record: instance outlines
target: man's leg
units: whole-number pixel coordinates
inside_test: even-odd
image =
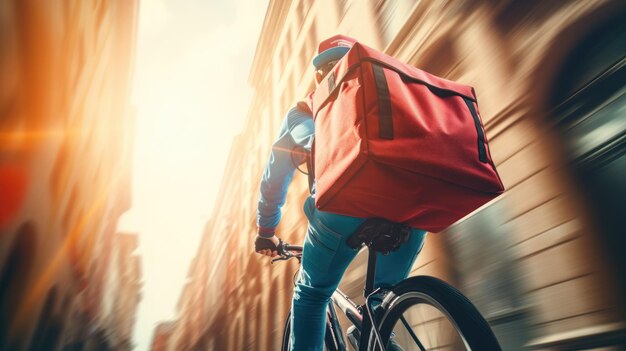
[[[305,204],[305,212],[309,220],[309,224],[303,247],[302,265],[299,278],[295,288],[292,304],[291,337],[291,347],[293,351],[312,350],[322,350],[325,330],[326,316],[326,310],[330,297],[336,289],[346,269],[358,252],[346,245],[346,240],[359,226],[364,220],[352,217],[341,216],[319,211],[314,207],[313,199],[309,198]]]
[[[423,246],[426,233],[424,230],[413,229],[409,240],[401,246],[397,251],[391,252],[386,256],[379,253],[377,256],[377,261],[374,287],[390,287],[405,279],[408,275],[417,257]]]

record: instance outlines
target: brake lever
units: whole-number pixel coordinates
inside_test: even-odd
[[[284,249],[285,246],[288,246],[288,243],[285,242],[280,239],[279,240],[279,244],[277,248],[278,253],[281,257],[274,258],[271,260],[271,264],[272,264],[277,261],[285,261],[290,259],[295,258],[301,263],[301,254],[294,254]]]
[[[286,260],[290,259],[291,257],[282,256],[280,257],[274,258],[271,260],[271,264],[272,264],[277,261]]]

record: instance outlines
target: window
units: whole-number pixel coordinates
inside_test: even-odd
[[[58,151],[50,178],[50,182],[53,198],[57,203],[60,201],[63,195],[66,190],[71,164],[70,158],[72,157],[73,146],[70,140],[65,139],[60,146],[59,151]]]
[[[300,25],[301,25],[304,19],[303,6],[303,1],[300,1],[297,6],[295,13],[296,18],[296,22]]]
[[[287,66],[288,61],[292,54],[291,51],[291,42],[292,44],[291,37],[291,30],[289,30],[287,34],[285,36],[283,45],[281,51],[280,59],[281,65],[283,69]]]
[[[389,44],[393,40],[407,20],[410,14],[412,9],[418,2],[417,0],[380,0],[374,9],[378,12],[378,18],[383,41],[383,47]]]
[[[419,67],[422,69],[427,71],[432,74],[443,77],[449,77],[451,72],[456,66],[455,64],[460,61],[452,43],[450,40],[441,40],[426,50],[424,59],[420,63]]]
[[[302,17],[305,18],[308,13],[308,12],[311,7],[312,0],[302,0]]]
[[[315,25],[312,25],[306,35],[307,36],[301,50],[300,57],[300,61],[303,67],[304,67],[303,71],[306,75],[306,71],[311,68],[311,62],[316,52],[317,48],[317,36],[315,32]]]
[[[70,225],[74,225],[70,221],[72,218],[72,214],[74,214],[76,210],[77,203],[78,197],[78,190],[77,188],[78,184],[73,184],[71,192],[70,197],[64,210],[64,213],[62,217],[63,231],[64,237],[69,231]]]
[[[563,68],[555,88],[555,93],[552,100],[556,108],[553,116],[557,131],[563,142],[568,159],[568,166],[586,199],[585,203],[594,218],[610,263],[617,271],[617,279],[623,288],[622,295],[626,290],[626,257],[623,253],[623,249],[626,245],[626,238],[623,234],[626,226],[626,205],[623,201],[626,197],[626,184],[623,179],[626,172],[626,83],[626,43],[623,39],[626,34],[626,23],[618,19],[593,32],[570,54],[570,59]]]
[[[0,322],[0,340],[8,342],[10,338],[14,338],[16,335],[8,335],[6,326],[11,324],[12,320],[11,316],[15,316],[17,312],[16,310],[23,298],[24,291],[28,291],[28,285],[30,276],[37,253],[36,249],[38,233],[33,222],[29,221],[22,224],[14,236],[10,251],[7,252],[7,256],[0,267],[0,314],[3,318]]]
[[[351,0],[336,0],[338,19],[338,23],[341,23],[351,4]]]

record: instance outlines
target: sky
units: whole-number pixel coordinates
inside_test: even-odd
[[[204,225],[210,216],[233,138],[242,131],[252,92],[247,79],[267,6],[268,0],[188,0],[182,1],[160,0],[142,0],[140,7],[132,103],[138,109],[134,150],[132,207],[120,220],[117,230],[137,233],[139,237],[139,248],[137,252],[142,261],[143,288],[134,333],[135,350],[148,350],[156,324],[176,318],[176,307],[190,263],[197,251]]]

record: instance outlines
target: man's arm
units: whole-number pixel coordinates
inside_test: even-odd
[[[281,209],[285,202],[287,191],[295,172],[296,166],[302,162],[305,156],[297,149],[310,151],[313,142],[314,128],[312,116],[293,108],[287,114],[281,126],[279,137],[273,145],[261,181],[257,222],[259,230],[259,236],[269,238],[273,236],[281,217]]]

